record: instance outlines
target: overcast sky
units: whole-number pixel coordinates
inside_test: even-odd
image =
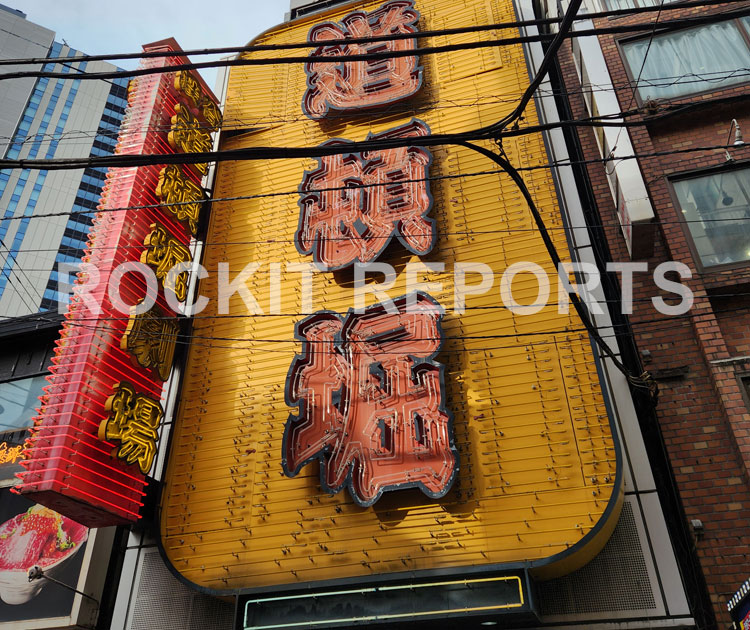
[[[192,0],[0,0],[3,4],[27,13],[27,19],[56,32],[57,39],[86,54],[99,54],[137,52],[141,50],[140,45],[173,36],[184,49],[242,46],[267,29],[282,22],[289,7],[289,0],[212,0],[200,2]],[[215,83],[215,70],[203,71],[208,83],[212,88]],[[137,65],[137,59],[115,62],[122,67],[133,68]],[[202,56],[199,60],[207,61],[212,58]]]

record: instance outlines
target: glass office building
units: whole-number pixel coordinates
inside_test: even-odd
[[[0,171],[0,312],[6,316],[18,316],[41,311],[56,310],[68,300],[58,283],[66,281],[71,267],[80,260],[105,177],[106,169],[90,168],[85,170],[57,171],[21,169]],[[85,155],[98,156],[113,154],[118,131],[127,102],[127,79],[106,80],[54,79],[42,77],[29,84],[29,79],[13,79],[4,81],[14,99],[4,98],[2,128],[6,135],[0,138],[3,157],[11,159],[46,159]],[[0,58],[45,57],[51,60],[36,67],[48,71],[76,75],[118,69],[107,62],[67,62],[82,53],[53,39],[55,33],[29,22],[22,13],[0,5],[0,20],[4,37],[0,39]],[[30,67],[3,66],[6,73]]]

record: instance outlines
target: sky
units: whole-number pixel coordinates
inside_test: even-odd
[[[289,0],[217,0],[200,2],[191,0],[0,0],[4,4],[27,14],[28,20],[55,31],[57,41],[63,41],[73,48],[90,55],[139,52],[142,44],[160,40],[172,36],[184,50],[220,47],[242,46],[267,29],[283,22],[285,13],[289,10]],[[202,71],[209,86],[213,88],[215,84],[216,70]],[[125,60],[113,62],[128,69],[137,67],[137,60]],[[194,57],[191,61],[207,61],[218,57]]]

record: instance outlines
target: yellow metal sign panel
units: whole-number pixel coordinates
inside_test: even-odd
[[[420,257],[394,245],[380,260],[396,267],[396,281],[387,292],[391,298],[408,293],[406,263],[445,263],[444,273],[423,269],[416,280],[435,283],[426,290],[445,308],[443,349],[436,359],[445,365],[445,404],[451,410],[460,470],[451,491],[441,499],[430,499],[415,489],[387,493],[371,507],[359,507],[346,491],[331,495],[322,490],[318,462],[309,463],[294,479],[282,473],[282,440],[290,409],[284,398],[287,372],[302,343],[294,338],[295,322],[323,308],[343,315],[355,304],[351,271],[311,273],[311,291],[303,290],[304,276],[294,265],[312,262],[295,248],[299,215],[297,187],[317,160],[301,159],[225,162],[219,168],[213,196],[234,200],[214,202],[203,262],[210,275],[199,284],[199,293],[211,301],[195,320],[162,500],[160,538],[170,562],[183,577],[200,587],[222,591],[437,569],[525,564],[544,577],[579,567],[602,548],[618,517],[622,491],[617,441],[606,408],[589,339],[577,314],[558,313],[555,284],[549,304],[533,314],[515,314],[500,299],[500,278],[510,264],[533,260],[554,280],[556,274],[522,196],[508,176],[497,172],[493,163],[464,147],[431,147],[430,183],[437,236],[432,252]],[[421,57],[425,82],[415,97],[382,110],[313,121],[300,108],[307,81],[302,64],[232,68],[223,129],[243,132],[224,139],[222,148],[318,145],[336,137],[354,142],[420,118],[435,133],[460,132],[493,123],[511,111],[530,79],[520,45],[478,50],[460,50]],[[514,21],[511,2],[433,0],[417,4],[421,31]],[[552,175],[546,167],[522,173],[561,255],[568,251]],[[467,295],[465,313],[453,308],[456,263],[483,263],[496,273],[491,291]],[[252,43],[279,44],[304,41],[314,23],[338,20],[354,7],[348,5],[271,29]],[[504,143],[511,163],[524,168],[549,163],[541,135],[525,135]],[[256,303],[232,296],[227,314],[219,314],[217,267],[228,262],[231,280],[250,263],[245,283]],[[536,277],[522,272],[512,281],[513,296],[520,304],[534,304],[539,295]],[[510,37],[515,31],[420,38],[420,47]],[[298,50],[251,53],[259,57],[300,55]],[[526,110],[524,125],[538,123],[533,103]],[[360,2],[355,8],[372,11],[379,2]],[[482,278],[467,272],[466,285],[475,286]]]

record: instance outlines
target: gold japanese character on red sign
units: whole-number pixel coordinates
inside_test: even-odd
[[[129,464],[137,464],[142,473],[147,474],[151,467],[156,453],[157,431],[163,416],[163,410],[159,402],[136,392],[132,384],[121,382],[114,386],[115,393],[106,400],[105,408],[109,415],[99,426],[98,435],[101,440],[120,442],[118,447],[112,455],[124,460]]]
[[[317,168],[305,173],[300,189],[300,217],[294,243],[301,254],[312,254],[316,264],[325,271],[340,269],[358,262],[366,263],[376,259],[395,235],[407,250],[419,255],[427,254],[432,248],[436,237],[434,220],[426,216],[431,208],[432,200],[427,179],[432,155],[427,149],[416,147],[400,148],[319,157]],[[368,140],[429,135],[429,129],[424,122],[414,119],[409,124],[382,133],[368,136]],[[326,142],[321,146],[345,145],[347,141],[337,139]]]
[[[137,307],[132,308],[128,323],[120,344],[121,349],[129,353],[134,363],[148,369],[152,369],[158,374],[160,379],[165,381],[168,377],[172,366],[179,325],[176,317],[167,317],[155,306],[150,310],[139,314],[135,313]]]
[[[211,130],[215,130],[219,128],[222,120],[222,116],[219,108],[213,99],[204,93],[201,85],[197,78],[191,73],[183,70],[175,73],[174,85],[177,90],[184,95],[203,118]]]
[[[171,129],[168,135],[169,144],[176,150],[185,153],[203,153],[211,151],[212,147],[211,134],[192,113],[188,107],[178,103],[175,107],[175,114],[171,119]],[[192,165],[202,176],[208,172],[208,163],[197,163]]]
[[[375,304],[360,314],[351,311],[344,319],[333,313],[321,311],[296,324],[296,337],[303,341],[303,352],[295,358],[289,371],[286,393],[287,405],[298,407],[299,413],[288,418],[283,441],[282,466],[288,476],[295,477],[303,466],[317,458],[320,462],[322,484],[327,491],[337,492],[347,485],[355,501],[364,506],[373,504],[384,491],[407,487],[418,487],[431,498],[443,497],[452,485],[458,466],[458,455],[453,442],[452,417],[444,406],[443,366],[432,360],[440,349],[442,308],[428,294],[418,292],[392,300],[392,304]]]
[[[179,165],[168,165],[160,171],[157,187],[155,193],[162,203],[164,208],[179,220],[187,223],[192,234],[196,233],[202,205],[206,198],[203,189],[186,176]]]
[[[203,93],[202,88],[198,80],[189,71],[183,70],[175,72],[174,84],[175,88],[191,101],[194,107],[197,107],[202,97]]]
[[[355,11],[345,16],[339,23],[327,22],[318,24],[309,31],[308,39],[321,44],[311,55],[332,57],[330,62],[310,62],[305,65],[308,87],[303,98],[302,107],[305,114],[312,119],[324,118],[331,110],[358,110],[388,104],[408,98],[418,91],[422,82],[422,70],[416,55],[389,58],[388,53],[399,51],[416,51],[416,38],[410,38],[362,43],[337,43],[333,41],[349,38],[368,38],[398,34],[416,33],[419,14],[414,8],[413,0],[391,0],[373,12]],[[383,56],[364,61],[337,61],[338,57],[352,55],[379,55]]]
[[[169,235],[166,229],[160,225],[155,223],[150,225],[151,231],[144,240],[144,245],[148,248],[141,254],[140,262],[149,265],[153,269],[157,279],[161,281],[164,289],[173,292],[178,302],[183,302],[187,297],[188,269],[177,273],[171,271],[174,266],[181,263],[190,263],[192,259],[189,249],[178,240]]]
[[[222,119],[222,114],[217,104],[212,99],[207,96],[203,96],[198,105],[200,111],[209,127],[213,130],[218,130],[221,125]]]

